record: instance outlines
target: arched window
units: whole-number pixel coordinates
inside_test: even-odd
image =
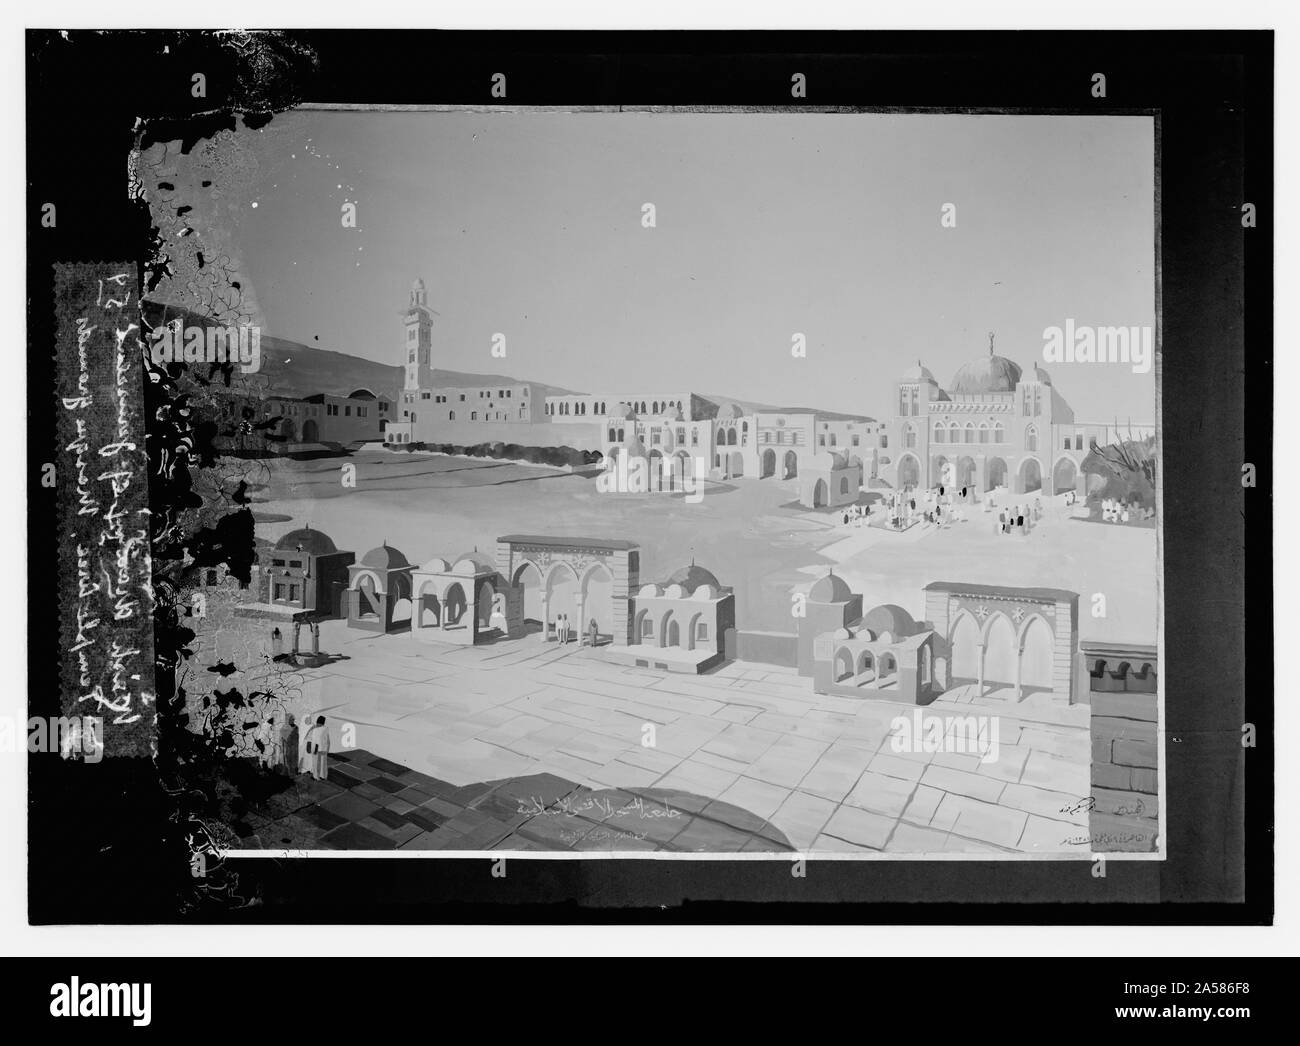
[[[617,430],[617,438],[619,442],[624,441],[625,437],[625,429],[621,427]]]
[[[452,421],[456,420],[456,415],[454,410],[450,410],[448,414],[448,420]]]
[[[841,477],[840,484],[840,494],[844,495],[849,493],[849,482],[847,477]]]
[[[964,429],[964,442],[969,444],[974,442],[975,438],[975,431],[973,422],[967,422]]]
[[[615,442],[616,438],[616,431],[613,427],[608,430],[608,442]]]
[[[995,422],[993,429],[993,441],[996,443],[1000,443],[1004,442],[1005,436],[1003,423],[999,422]]]
[[[989,442],[989,427],[987,422],[982,422],[979,427],[979,443],[985,443]]]
[[[904,447],[910,449],[916,447],[916,431],[910,423],[905,425],[903,430],[904,440]]]
[[[933,436],[934,442],[938,443],[942,443],[946,441],[946,429],[941,421],[936,421],[934,425]]]
[[[657,414],[660,412],[660,405],[657,400],[652,403],[652,413]]]
[[[955,421],[949,422],[949,443],[959,443],[959,426]]]
[[[1037,451],[1038,438],[1036,429],[1032,424],[1025,429],[1025,449],[1029,451]]]

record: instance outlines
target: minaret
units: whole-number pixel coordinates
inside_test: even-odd
[[[433,386],[432,347],[432,313],[427,304],[427,293],[423,279],[416,279],[411,287],[409,304],[404,318],[405,330],[404,360],[405,374],[405,390],[410,392]]]

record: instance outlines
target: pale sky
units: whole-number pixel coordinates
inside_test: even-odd
[[[1045,326],[1154,326],[1154,121],[1146,117],[849,114],[527,113],[358,113],[301,111],[277,116],[263,132],[243,132],[259,162],[250,194],[230,232],[233,250],[262,310],[266,333],[394,364],[403,362],[402,311],[412,279],[422,276],[436,312],[434,365],[456,370],[498,372],[582,390],[695,391],[885,417],[891,413],[893,381],[919,358],[945,386],[962,363],[987,353],[988,331],[995,331],[997,351],[1025,367],[1041,359]],[[1155,377],[1121,365],[1070,363],[1048,368],[1079,421],[1155,421]],[[357,202],[357,229],[341,227],[342,202]],[[495,332],[506,334],[507,360],[489,354]],[[808,358],[790,356],[795,332],[807,336]],[[957,228],[940,227],[945,203],[956,205]],[[642,228],[642,204],[655,204],[657,227]]]

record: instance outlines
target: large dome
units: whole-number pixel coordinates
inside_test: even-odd
[[[370,551],[362,558],[361,565],[379,570],[387,570],[405,567],[410,565],[408,561],[400,551],[385,544]]]
[[[707,570],[692,563],[690,566],[681,568],[672,574],[667,581],[666,585],[680,585],[686,593],[693,593],[700,585],[707,584],[718,590],[721,586],[715,576]]]
[[[335,553],[337,549],[334,543],[325,533],[308,528],[291,531],[282,537],[276,544],[276,550],[300,551],[312,555],[323,555]]]
[[[809,590],[808,597],[810,601],[821,603],[839,603],[846,602],[852,598],[852,593],[847,583],[841,578],[829,572],[814,583]]]
[[[886,604],[875,607],[862,618],[862,626],[876,636],[888,631],[893,639],[909,636],[915,633],[916,627],[914,620],[906,610],[894,604]]]
[[[988,355],[967,363],[958,370],[949,387],[949,391],[954,394],[971,395],[1014,392],[1022,373],[1020,366],[1005,357],[994,355],[991,350]]]

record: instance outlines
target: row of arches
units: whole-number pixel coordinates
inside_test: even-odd
[[[980,488],[977,462],[969,456],[962,456],[953,461],[942,455],[933,458],[929,486],[947,485],[956,488]],[[1041,462],[1036,457],[1026,457],[1016,466],[1017,493],[1031,493],[1045,490],[1043,468]],[[1070,457],[1062,455],[1053,467],[1049,493],[1055,494],[1076,488],[1079,474],[1077,463]],[[983,490],[989,491],[1008,484],[1009,469],[1005,458],[995,456],[986,460]],[[921,467],[919,459],[913,454],[905,453],[900,456],[898,467],[898,484],[900,488],[921,486]]]
[[[659,609],[643,608],[635,614],[633,635],[636,643],[646,646],[695,650],[698,645],[713,649],[717,639],[708,634],[709,621],[703,608],[682,608]]]
[[[878,689],[887,689],[898,686],[898,665],[896,656],[891,652],[881,652],[878,657],[869,650],[861,650],[855,659],[849,648],[842,648],[835,654],[834,667],[834,681],[843,685],[868,686]]]
[[[1055,630],[1040,613],[1030,613],[1018,627],[1009,615],[1000,610],[990,613],[982,625],[972,613],[962,609],[953,620],[949,636],[951,652],[950,671],[953,685],[976,683],[982,693],[990,686],[1012,688],[1018,701],[1026,690],[1052,691],[1054,684]]]
[[[614,578],[604,563],[594,563],[581,570],[565,560],[544,567],[531,560],[525,560],[515,571],[511,582],[523,592],[523,611],[525,631],[534,630],[548,636],[560,615],[564,613],[576,632],[585,633],[594,619],[599,642],[608,642],[612,637],[614,621],[612,600]]]

